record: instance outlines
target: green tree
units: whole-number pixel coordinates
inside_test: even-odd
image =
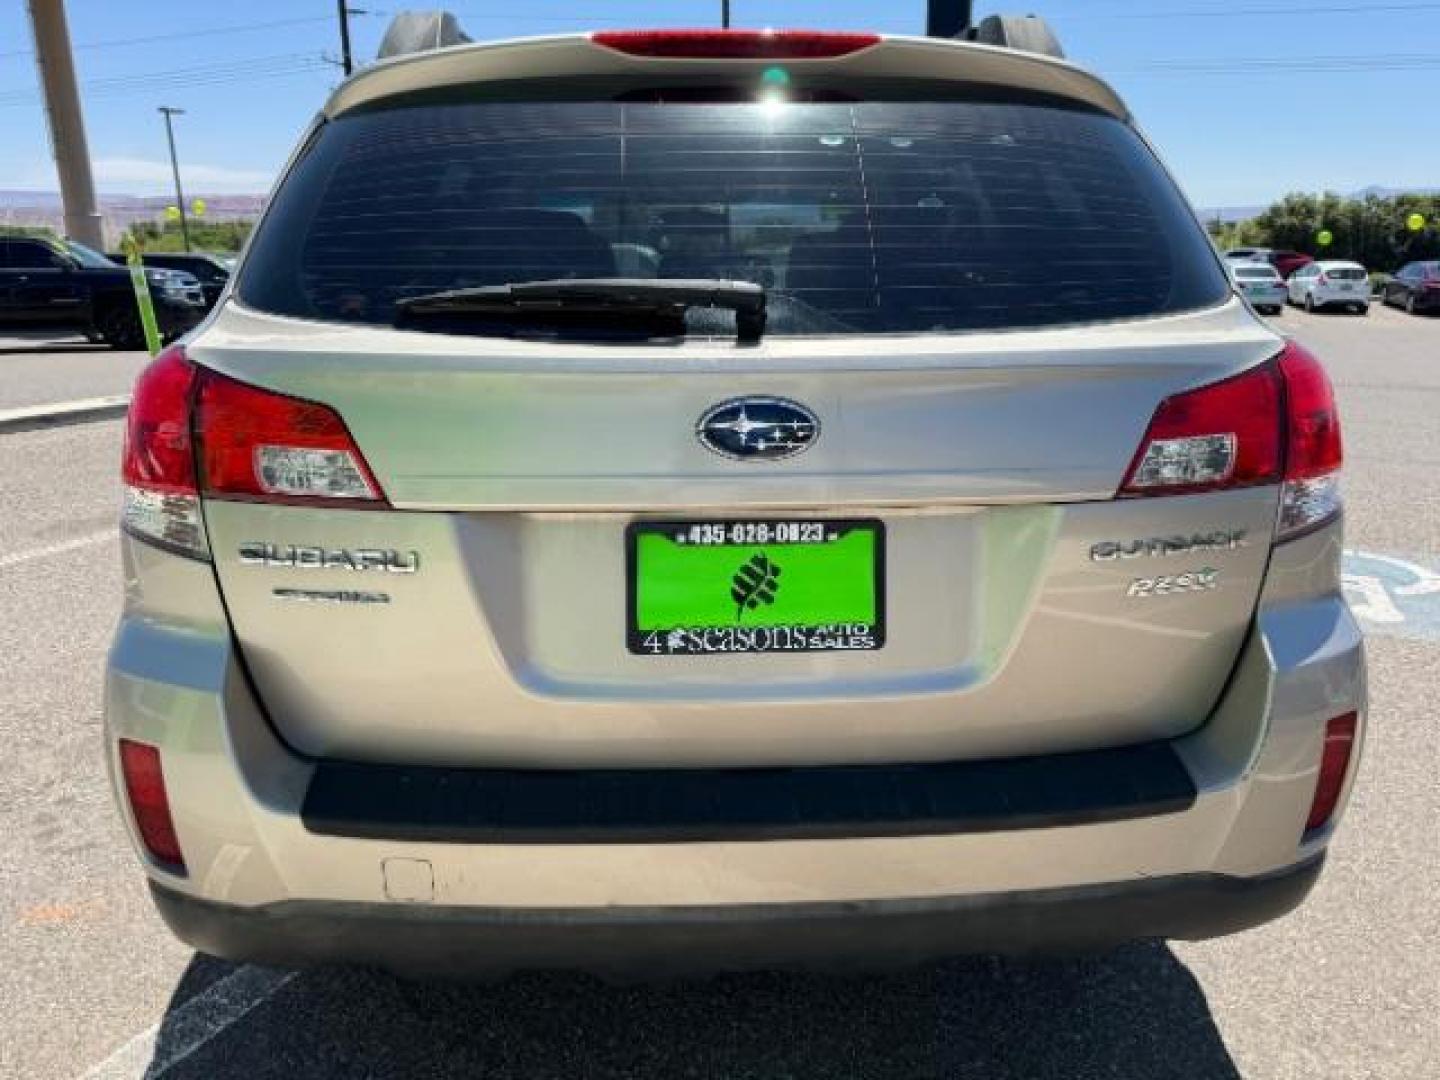
[[[254,223],[250,221],[207,221],[203,219],[191,219],[188,223],[191,250],[222,253],[238,251],[253,228]],[[133,223],[128,235],[135,239],[144,251],[161,252],[178,252],[184,250],[183,238],[178,221],[144,221]]]
[[[1291,193],[1245,224],[1248,242],[1270,247],[1300,251],[1313,256],[1353,260],[1372,270],[1391,271],[1410,260],[1440,257],[1440,195],[1404,195],[1388,198],[1369,195],[1362,199],[1350,199],[1328,192],[1320,194]],[[1426,228],[1416,231],[1408,228],[1407,219],[1416,212],[1425,217]],[[1331,244],[1323,247],[1317,242],[1322,230],[1331,233]]]
[[[0,236],[40,237],[50,239],[58,239],[57,235],[54,230],[46,226],[27,225],[11,226],[0,226]]]

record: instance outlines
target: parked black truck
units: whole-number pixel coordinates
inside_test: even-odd
[[[70,330],[121,349],[140,349],[145,343],[129,269],[76,242],[45,237],[0,236],[0,333],[23,329]],[[191,274],[146,267],[146,274],[161,335],[166,340],[174,339],[198,323],[207,309],[200,284]]]

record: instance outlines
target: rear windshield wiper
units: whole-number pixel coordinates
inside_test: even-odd
[[[766,325],[766,294],[763,287],[752,282],[718,279],[595,278],[542,280],[458,289],[402,298],[395,302],[402,321],[429,317],[452,318],[465,315],[537,316],[541,322],[550,313],[611,315],[625,313],[683,323],[684,313],[692,307],[731,309],[736,315],[737,339],[740,343],[758,343]]]

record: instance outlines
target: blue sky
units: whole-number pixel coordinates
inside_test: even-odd
[[[1440,3],[1415,0],[1010,0],[978,1],[978,11],[1023,10],[1050,18],[1071,58],[1114,82],[1198,206],[1256,205],[1295,189],[1354,190],[1364,186],[1440,187],[1440,137],[1434,136],[1436,89],[1440,82]],[[198,192],[262,191],[340,73],[320,58],[339,53],[332,0],[260,0],[223,4],[202,0],[69,0],[67,7],[82,86],[90,148],[102,192],[162,194],[170,184],[159,104],[184,107],[176,126],[187,190]],[[605,26],[714,25],[720,0],[527,0],[519,4],[451,0],[471,36],[489,38],[577,31]],[[55,188],[24,0],[0,0],[0,188]],[[817,26],[915,34],[923,29],[923,0],[732,0],[736,26]],[[372,58],[393,6],[386,13],[355,16],[351,26],[357,59]],[[352,6],[381,11],[367,0],[355,0]]]

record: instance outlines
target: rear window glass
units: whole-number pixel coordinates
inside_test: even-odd
[[[1365,279],[1367,275],[1364,269],[1357,267],[1342,266],[1329,268],[1325,272],[1327,277],[1338,280],[1355,281]]]
[[[280,191],[245,260],[239,291],[243,301],[263,310],[311,319],[391,324],[398,298],[444,290],[562,277],[727,278],[761,283],[770,294],[769,335],[942,332],[1119,320],[1194,309],[1222,302],[1229,288],[1195,220],[1150,152],[1130,129],[1112,118],[1060,108],[984,103],[663,104],[606,103],[428,105],[345,117],[326,126]]]

